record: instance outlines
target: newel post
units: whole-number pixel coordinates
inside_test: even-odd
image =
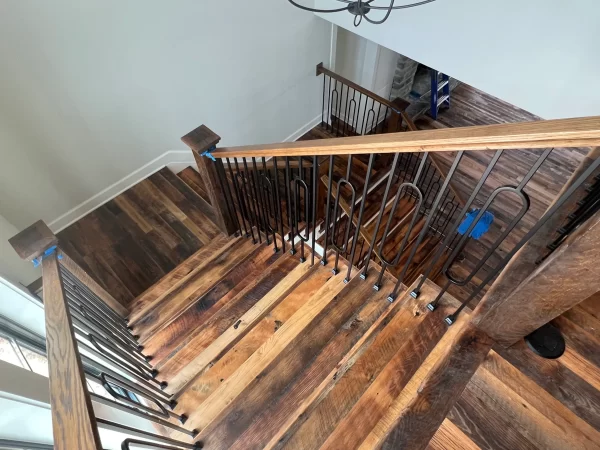
[[[54,448],[61,450],[79,449],[84,450],[98,450],[102,448],[90,396],[87,390],[83,369],[64,292],[59,265],[58,239],[43,221],[38,221],[9,240],[14,249],[21,258],[41,264],[42,272],[47,351],[54,443]]]
[[[202,125],[180,138],[192,151],[201,176],[207,189],[211,205],[214,211],[217,223],[222,232],[229,236],[235,233],[237,229],[234,219],[229,212],[226,201],[226,194],[222,191],[216,166],[212,160],[202,154],[216,147],[221,138],[207,127]]]

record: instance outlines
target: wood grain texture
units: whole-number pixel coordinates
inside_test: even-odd
[[[508,296],[497,300],[491,308],[482,302],[481,306],[486,315],[479,316],[479,307],[474,313],[474,324],[501,344],[508,347],[538,328],[589,297],[600,290],[600,266],[596,263],[600,257],[600,213],[597,213],[568,238],[566,242]]]
[[[217,255],[204,270],[196,271],[186,279],[190,282],[178,286],[167,293],[155,302],[142,318],[130,324],[133,328],[135,333],[140,336],[139,340],[142,344],[151,336],[159,330],[167,326],[188,308],[216,282],[236,266],[239,259],[244,259],[250,255],[255,248],[250,240],[241,240],[238,245],[231,246],[218,253]]]
[[[214,162],[203,156],[201,156],[203,152],[217,145],[221,138],[204,125],[201,125],[184,136],[180,139],[191,149],[195,159],[198,170],[203,181],[213,210],[215,219],[222,232],[229,236],[236,232],[236,227],[234,219],[229,212],[224,194],[222,190],[216,165]]]
[[[229,243],[228,237],[220,236],[213,239],[211,243],[196,252],[184,261],[153,285],[151,286],[133,301],[130,307],[130,320],[134,320],[142,314],[145,309],[157,299],[173,288],[201,265],[210,260],[212,256]]]
[[[222,147],[212,153],[216,158],[249,157],[334,155],[409,152],[443,152],[461,150],[479,150],[523,148],[584,147],[600,145],[600,117],[587,117],[585,118],[563,119],[521,123],[432,130],[351,137],[315,141],[304,141],[289,143],[256,145],[236,147]]]
[[[203,330],[203,325],[222,309],[232,302],[237,295],[256,280],[261,278],[266,271],[284,255],[280,253],[273,253],[272,248],[265,245],[259,247],[246,259],[242,261],[206,292],[198,298],[194,304],[167,326],[151,336],[149,340],[145,342],[145,353],[153,356],[152,364],[160,368],[163,360],[167,359],[192,340]]]
[[[57,245],[58,241],[54,234],[41,219],[9,239],[10,244],[21,259],[28,260],[32,260],[41,255],[44,251],[53,246]]]
[[[170,379],[168,390],[171,394],[179,392],[210,364],[216,358],[236,342],[266,314],[290,292],[313,269],[307,264],[301,264],[284,278],[284,282],[279,283],[242,316],[238,320],[235,325],[228,328],[201,353],[197,357],[178,372],[176,376]]]
[[[215,392],[203,403],[202,408],[194,417],[190,417],[190,421],[197,429],[202,430],[218,417],[223,411],[228,406],[243,392],[252,381],[256,377],[277,358],[284,349],[293,342],[294,338],[327,306],[344,287],[343,275],[339,274],[332,278],[316,292],[302,308],[279,329],[272,339],[268,341],[255,353],[229,378],[223,382]]]
[[[64,296],[57,255],[55,253],[43,259],[42,268],[44,288],[44,306],[46,322],[46,335],[53,431],[55,448],[62,450],[80,449],[85,450],[98,450],[102,448],[90,397],[87,391],[86,383],[69,313],[66,299]]]
[[[60,251],[62,258],[59,263],[78,279],[100,299],[123,318],[127,317],[127,309],[124,307],[116,300],[101,286],[66,253],[62,250]]]
[[[429,443],[427,447],[428,450],[479,450],[480,448],[454,424],[449,419],[445,419],[444,421]]]
[[[414,449],[425,448],[468,382],[470,378],[491,348],[493,340],[467,322],[461,329],[444,357],[439,360],[424,380],[414,398],[408,403],[383,441],[381,449],[409,448]]]
[[[351,299],[350,310],[355,305],[357,300],[364,299],[364,304],[347,321],[322,350],[309,348],[307,352],[320,354],[307,363],[302,359],[297,359],[305,366],[298,370],[296,379],[285,388],[282,394],[270,395],[268,404],[263,401],[255,404],[262,404],[262,408],[258,413],[249,427],[239,436],[231,446],[231,450],[272,448],[285,434],[289,434],[301,416],[306,415],[314,401],[327,390],[333,379],[336,372],[362,347],[361,342],[367,341],[373,330],[373,325],[377,322],[381,323],[396,306],[387,302],[385,292],[393,286],[393,280],[387,275],[383,283],[385,290],[374,291],[369,284],[354,278],[336,300],[338,304],[346,302],[346,298]],[[305,345],[311,346],[309,336],[305,336]],[[371,267],[370,276],[375,276],[376,269]],[[278,363],[282,368],[287,365],[287,360]],[[212,436],[207,436],[208,441],[212,441]],[[294,358],[297,353],[293,353],[289,357]],[[306,354],[305,350],[299,354]]]
[[[175,187],[164,177],[166,168],[150,179],[145,179],[57,234],[62,249],[101,286],[126,308],[130,307],[132,301],[208,243],[220,232],[215,225],[190,198],[198,197],[191,189],[175,176],[178,183]]]

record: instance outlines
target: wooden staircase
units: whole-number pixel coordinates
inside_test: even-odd
[[[468,314],[461,316],[461,323],[449,330],[442,320],[459,303],[448,294],[434,313],[427,313],[426,304],[438,295],[439,287],[427,281],[418,300],[412,298],[404,287],[395,303],[385,299],[397,281],[391,274],[385,274],[382,289],[376,291],[353,270],[350,283],[343,282],[347,261],[342,260],[339,274],[333,275],[329,266],[298,264],[297,256],[277,253],[264,244],[255,246],[247,239],[218,237],[138,298],[132,306],[130,323],[159,372],[159,380],[168,382],[166,391],[175,395],[177,403],[175,413],[187,415],[186,428],[199,430],[197,438],[209,449],[315,448],[374,448],[383,442],[401,413],[403,405],[414,397],[429,368],[450,349],[453,337],[468,319]],[[369,278],[375,278],[379,268],[374,263],[369,270]]]

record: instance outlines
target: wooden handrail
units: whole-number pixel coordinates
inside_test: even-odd
[[[32,260],[41,257],[47,350],[54,443],[54,448],[61,450],[79,449],[84,450],[101,450],[101,444],[94,412],[88,391],[67,302],[63,289],[57,247],[58,240],[44,222],[39,221],[9,240],[21,258]]]
[[[382,97],[373,92],[372,92],[344,77],[324,67],[323,63],[319,63],[316,68],[316,72],[317,76],[323,74],[328,76],[340,82],[376,101],[396,112],[401,114],[401,110],[393,102]]]
[[[563,119],[518,123],[442,129],[395,133],[284,143],[217,148],[211,155],[220,158],[290,156],[337,155],[382,153],[435,152],[469,150],[513,149],[567,147],[591,147],[600,145],[600,115],[591,117]]]

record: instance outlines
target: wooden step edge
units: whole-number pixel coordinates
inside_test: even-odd
[[[184,169],[176,174],[178,177],[180,179],[197,194],[204,199],[206,203],[210,205],[210,199],[207,192],[201,176],[197,170],[193,166],[189,166]],[[195,173],[197,175],[188,175],[190,171]],[[198,177],[198,181],[197,181],[191,177]],[[202,184],[198,183],[201,182]]]
[[[170,184],[183,195],[186,196],[186,193],[194,198],[193,199],[203,206],[199,210],[211,221],[214,226],[218,228],[218,222],[214,211],[214,207],[208,202],[183,180],[169,169],[165,167],[154,174],[160,176],[165,179],[166,182]],[[185,186],[186,192],[183,192],[172,182],[177,180]]]
[[[463,391],[469,381],[492,347],[493,341],[484,333],[471,324],[471,318],[468,311],[463,311],[437,344],[381,419],[363,442],[359,448],[363,450],[377,448],[389,450],[399,448],[424,449],[443,422],[446,416]],[[446,292],[441,302],[449,302],[455,307],[460,303]],[[426,284],[436,286],[439,292],[439,287],[428,280]]]
[[[201,431],[211,424],[249,386],[252,381],[276,359],[287,346],[291,344],[294,340],[348,285],[344,282],[346,265],[340,265],[339,273],[330,277],[306,302],[301,308],[297,311],[257,350],[198,407],[197,412],[190,415],[190,421],[197,429]],[[323,266],[315,265],[316,270],[327,270]]]
[[[406,289],[403,284],[398,299],[393,302],[388,302],[383,291],[373,291],[372,296],[378,296],[388,303],[387,307],[358,340],[322,381],[298,406],[294,412],[290,414],[286,420],[265,446],[264,449],[270,449],[279,448],[281,440],[295,432],[301,419],[308,416],[316,407],[321,400],[333,389],[335,385],[370,346],[380,332],[401,308],[405,307],[407,301],[415,301],[409,296],[405,296]],[[367,280],[376,278],[381,270],[380,266],[372,262],[367,275]],[[386,274],[382,285],[385,290],[395,287],[396,280],[393,276]],[[366,282],[361,280],[359,282]]]
[[[267,314],[313,271],[320,266],[316,265],[312,266],[306,262],[300,264],[289,273],[272,289],[243,315],[214,341],[201,353],[173,378],[169,381],[169,385],[166,390],[169,394],[180,395],[186,387],[205,371],[207,367],[234,345],[260,320]]]
[[[224,276],[226,276],[234,269],[238,262],[245,260],[257,251],[262,250],[261,246],[257,246],[249,240],[245,239],[237,246],[229,251],[235,250],[234,254],[229,254],[222,262],[227,266],[221,274],[212,274],[210,266],[203,268],[202,272],[205,272],[204,281],[209,280],[209,283],[204,282],[203,288],[200,292],[198,284],[194,283],[190,284],[195,290],[193,295],[181,295],[177,293],[173,296],[167,294],[170,298],[162,298],[167,302],[156,302],[154,308],[150,309],[148,314],[153,314],[157,312],[161,317],[161,321],[152,325],[140,327],[138,340],[141,344],[145,344],[154,335],[170,325],[195,304],[196,297],[206,293]],[[176,311],[168,305],[172,302],[178,303]],[[138,331],[134,324],[134,332]],[[223,256],[222,252],[218,258]]]
[[[186,283],[188,279],[206,267],[215,259],[232,246],[240,244],[243,238],[230,238],[220,235],[211,241],[208,245],[204,246],[192,255],[136,298],[132,304],[129,316],[129,325],[133,326],[159,303],[161,299],[180,286]],[[164,283],[168,285],[167,289],[152,299],[154,291],[160,287]]]

